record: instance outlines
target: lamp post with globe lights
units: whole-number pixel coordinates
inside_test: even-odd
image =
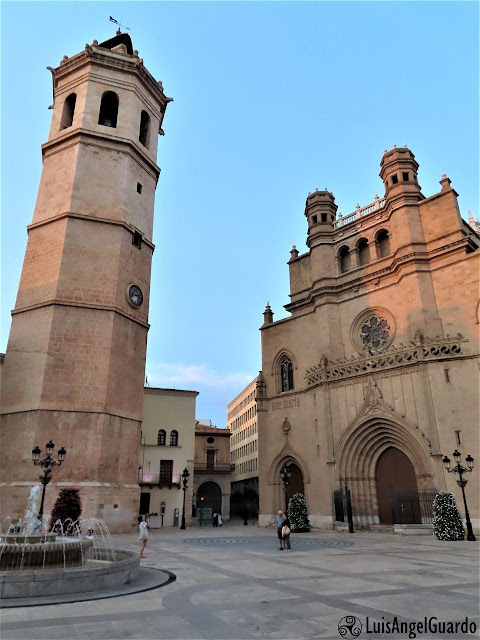
[[[461,487],[463,497],[467,530],[467,541],[475,541],[476,539],[474,535],[467,505],[465,493],[464,489],[468,481],[463,478],[463,474],[469,472],[473,472],[474,462],[474,458],[468,454],[465,459],[467,467],[462,466],[461,461],[461,454],[457,449],[452,454],[456,464],[453,468],[450,468],[451,461],[446,455],[443,459],[443,463],[445,468],[448,473],[454,473],[459,475],[459,480],[457,480],[458,487]]]
[[[41,503],[39,512],[37,517],[40,524],[43,519],[44,502],[45,498],[46,486],[50,483],[52,470],[56,466],[61,466],[65,458],[66,452],[65,448],[63,447],[58,450],[58,461],[53,460],[52,456],[55,446],[51,439],[46,445],[46,457],[42,460],[38,459],[40,458],[41,451],[38,445],[32,450],[32,461],[35,466],[41,466],[44,470],[44,474],[38,477],[43,486]]]
[[[183,487],[182,485],[183,493],[183,505],[182,514],[181,525],[180,529],[184,530],[186,529],[185,518],[185,508],[186,494],[188,479],[190,474],[187,468],[185,468],[182,474],[182,479]]]

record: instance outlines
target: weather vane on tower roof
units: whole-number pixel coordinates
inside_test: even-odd
[[[118,21],[114,18],[111,16],[109,16],[109,21],[119,26],[119,32],[121,27],[127,30],[130,30],[130,28],[126,26],[121,23],[122,17],[120,21]]]

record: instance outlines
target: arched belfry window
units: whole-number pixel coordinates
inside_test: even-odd
[[[383,229],[378,232],[376,239],[378,248],[378,253],[380,258],[390,255],[391,250],[390,245],[390,237],[389,232],[385,229]]]
[[[146,111],[142,111],[141,116],[139,134],[139,140],[141,144],[148,148],[149,144],[149,139],[150,117]]]
[[[164,429],[160,429],[158,432],[157,439],[157,445],[162,445],[162,446],[166,444],[166,432]]]
[[[293,365],[291,359],[287,355],[283,355],[281,358],[279,363],[280,387],[281,392],[293,390],[294,386],[293,373]]]
[[[351,266],[351,256],[349,248],[345,246],[340,249],[339,253],[340,269],[341,273],[345,273],[350,270]]]
[[[62,115],[60,125],[60,130],[66,129],[72,125],[75,110],[76,100],[76,94],[72,92],[65,100],[63,107]]]
[[[359,264],[362,266],[368,264],[370,261],[370,251],[367,238],[361,238],[357,245],[358,253]]]
[[[98,124],[109,127],[116,128],[117,124],[117,120],[119,103],[119,99],[117,94],[111,91],[107,91],[103,93],[100,108]]]
[[[178,433],[176,430],[172,430],[170,434],[170,446],[178,446]]]

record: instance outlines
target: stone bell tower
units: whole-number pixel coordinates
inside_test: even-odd
[[[144,66],[128,35],[120,33],[99,45],[97,41],[69,59],[66,55],[56,69],[49,68],[52,74],[54,105],[48,141],[42,146],[43,167],[32,224],[28,228],[28,241],[3,370],[2,411],[1,518],[22,516],[31,486],[38,481],[38,469],[31,463],[31,449],[38,444],[43,450],[49,439],[68,450],[65,463],[54,471],[52,483],[47,488],[46,513],[50,510],[61,486],[80,487],[84,516],[103,517],[113,531],[130,531],[139,506],[138,459],[142,414],[151,267],[154,196],[160,170],[156,163],[157,139],[168,102],[160,82],[156,81]]]

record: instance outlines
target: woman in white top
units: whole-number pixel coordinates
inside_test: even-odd
[[[140,558],[144,558],[144,552],[148,539],[148,534],[147,515],[144,521],[142,516],[138,516],[139,530],[139,541],[141,541],[141,546],[139,554]]]

